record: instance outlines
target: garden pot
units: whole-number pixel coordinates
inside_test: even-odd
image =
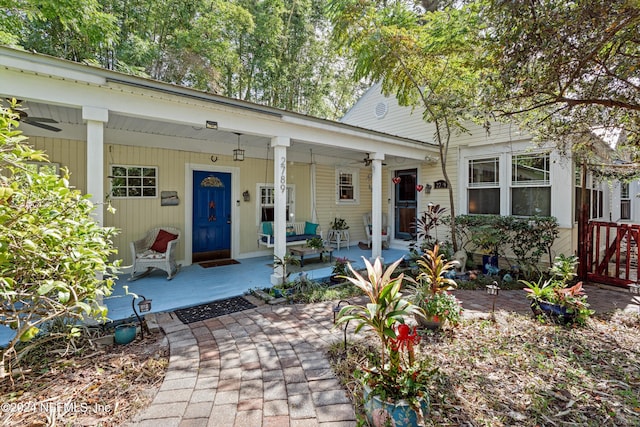
[[[131,342],[135,339],[136,335],[137,329],[136,325],[132,324],[123,324],[116,326],[115,330],[114,339],[117,344],[127,344]]]
[[[401,427],[417,426],[419,417],[406,401],[401,401],[393,403],[384,401],[374,395],[370,395],[371,390],[366,384],[364,387],[364,406],[366,414],[370,424],[375,427],[384,427],[388,426]],[[421,399],[421,406],[422,412],[424,419],[428,415],[429,409],[429,400],[427,395]]]
[[[345,280],[341,278],[336,275],[331,275],[329,279],[330,279],[330,282],[334,284],[341,283]]]
[[[566,307],[561,305],[556,304],[541,300],[531,302],[531,308],[535,315],[545,315],[553,321],[558,322],[564,324],[571,323],[575,318],[575,313],[568,312]]]
[[[442,328],[444,322],[436,317],[431,317],[425,318],[421,316],[415,315],[415,319],[421,329],[438,330]]]

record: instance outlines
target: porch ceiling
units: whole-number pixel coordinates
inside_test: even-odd
[[[136,117],[110,112],[108,121],[105,126],[105,133],[109,144],[143,145],[158,144],[157,140],[152,141],[143,135],[152,135],[167,138],[167,148],[210,153],[214,155],[231,155],[233,149],[237,147],[238,137],[236,133],[223,130],[212,130],[197,126],[172,122],[167,122],[140,117]],[[52,125],[63,130],[60,134],[38,128],[25,123],[20,127],[27,135],[85,139],[85,124],[81,114],[83,109],[24,100],[21,103],[21,109],[25,110],[30,117],[42,117],[54,119],[59,123]],[[339,147],[315,144],[293,139],[287,155],[293,161],[310,162],[312,153],[314,162],[356,167],[364,165],[364,159],[368,153],[343,147]],[[240,147],[246,150],[245,157],[258,158],[266,158],[270,137],[244,133],[240,134]],[[402,164],[407,159],[388,155],[384,162],[388,164]],[[126,137],[131,134],[136,137]],[[178,144],[175,139],[181,140]]]

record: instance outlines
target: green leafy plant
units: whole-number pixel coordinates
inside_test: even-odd
[[[421,414],[420,401],[428,392],[429,380],[434,371],[428,368],[429,363],[426,359],[416,360],[413,348],[419,340],[417,334],[406,325],[404,320],[405,316],[424,315],[423,310],[403,297],[401,290],[404,281],[413,281],[401,274],[393,278],[394,271],[402,260],[397,260],[384,271],[378,258],[373,265],[363,257],[367,271],[366,277],[355,271],[349,262],[348,267],[354,277],[344,277],[364,292],[369,301],[363,305],[346,305],[339,313],[336,326],[351,321],[356,322],[355,334],[359,332],[366,326],[374,332],[380,341],[380,351],[378,355],[372,355],[360,369],[362,379],[371,390],[371,396],[378,396],[382,399],[396,401],[405,399],[417,413]]]
[[[283,283],[287,283],[290,273],[286,270],[288,270],[288,266],[293,265],[297,266],[300,265],[300,261],[294,256],[290,254],[286,254],[283,258],[274,255],[274,267],[283,269],[282,270]]]
[[[69,186],[67,170],[61,177],[51,172],[35,172],[26,166],[28,161],[48,161],[44,153],[32,149],[27,143],[27,139],[16,129],[18,116],[9,109],[0,107],[0,325],[10,327],[17,334],[1,352],[0,379],[11,367],[11,363],[16,360],[16,343],[31,341],[37,334],[46,335],[46,325],[58,318],[70,319],[69,325],[89,317],[105,320],[107,311],[100,298],[110,295],[119,262],[109,262],[109,256],[115,253],[112,240],[117,230],[99,225],[91,215],[95,207],[88,197]]]
[[[524,290],[527,294],[527,298],[532,299],[532,308],[535,313],[543,313],[542,307],[546,304],[554,305],[562,308],[567,313],[555,316],[566,322],[570,320],[580,324],[584,323],[588,317],[592,315],[593,311],[589,309],[589,304],[586,302],[587,296],[584,291],[582,281],[570,286],[570,282],[576,275],[575,271],[578,263],[578,259],[575,255],[567,256],[561,254],[554,259],[554,263],[550,269],[550,273],[552,277],[543,282],[542,278],[536,283],[524,280],[520,281],[527,286]]]
[[[332,275],[335,276],[347,276],[349,273],[348,265],[349,261],[348,258],[344,257],[337,257],[334,263],[332,270]]]
[[[345,219],[335,217],[333,221],[329,227],[333,230],[345,230],[349,229],[349,227]]]
[[[307,240],[306,243],[307,247],[313,248],[316,249],[321,249],[324,247],[324,243],[321,237],[314,237],[312,238]]]
[[[447,273],[454,269],[455,264],[450,261],[446,261],[444,254],[439,253],[439,246],[435,245],[433,250],[426,250],[424,256],[416,261],[420,270],[416,283],[413,286],[412,302],[424,310],[427,319],[438,321],[448,322],[453,325],[457,325],[460,320],[462,312],[462,308],[456,297],[448,292],[456,288],[457,284],[453,279],[446,277]]]

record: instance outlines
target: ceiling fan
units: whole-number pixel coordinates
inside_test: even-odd
[[[39,117],[30,117],[27,112],[21,109],[17,108],[11,108],[12,111],[18,115],[18,121],[47,130],[55,132],[59,132],[62,130],[60,128],[56,127],[46,124],[47,123],[57,124],[59,122],[51,118]],[[15,105],[20,105],[22,101],[17,101]]]
[[[368,152],[366,156],[363,160],[364,164],[366,167],[370,166],[373,160],[374,159],[370,159],[369,154]],[[386,163],[382,163],[383,166],[386,166]]]

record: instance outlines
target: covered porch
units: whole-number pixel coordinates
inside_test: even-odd
[[[270,276],[273,271],[273,256],[260,256],[240,260],[241,263],[210,268],[204,268],[198,264],[182,267],[178,274],[171,280],[167,280],[166,272],[156,270],[148,276],[132,282],[127,281],[129,276],[124,274],[120,275],[112,295],[103,301],[109,310],[108,317],[113,321],[119,321],[134,316],[132,309],[132,293],[152,300],[152,313],[169,312],[182,308],[198,305],[243,294],[252,289],[271,287]],[[369,260],[372,250],[363,250],[356,245],[333,251],[333,257],[348,258],[355,269],[364,268],[363,257]],[[305,263],[302,269],[310,280],[320,281],[330,276],[332,268],[327,262],[321,264],[314,260]],[[406,255],[407,250],[391,249],[382,250],[386,262],[392,262]],[[295,272],[290,276],[293,278],[299,273]]]

